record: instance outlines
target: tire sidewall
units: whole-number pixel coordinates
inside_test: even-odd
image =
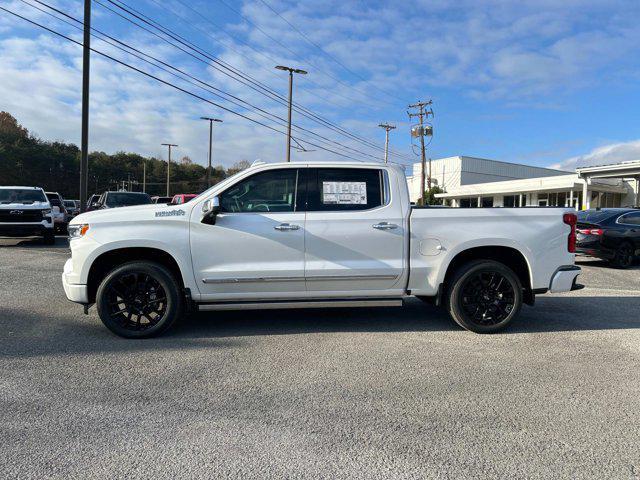
[[[523,302],[523,298],[522,285],[517,275],[509,268],[503,264],[498,262],[485,260],[486,261],[479,261],[471,262],[461,267],[455,274],[451,284],[451,287],[447,296],[449,313],[457,324],[466,329],[478,333],[492,333],[502,330],[508,326],[519,313]],[[499,323],[494,325],[484,325],[478,324],[469,320],[461,305],[462,288],[469,277],[476,274],[481,271],[501,273],[512,285],[515,293],[514,298],[514,307],[507,317]]]
[[[634,257],[633,253],[634,253],[633,245],[627,242],[624,242],[617,247],[613,263],[617,267],[622,269],[629,268],[633,263]],[[623,248],[627,248],[631,251],[630,259],[629,263],[620,263],[619,253]]]
[[[108,273],[99,285],[96,295],[96,306],[99,317],[105,326],[116,335],[127,338],[146,338],[160,335],[168,329],[181,317],[183,309],[183,303],[178,282],[166,268],[152,262],[130,262],[117,267]],[[107,295],[108,288],[121,274],[134,272],[146,274],[158,281],[166,293],[167,299],[167,308],[165,314],[161,320],[151,328],[139,331],[125,329],[110,318]]]

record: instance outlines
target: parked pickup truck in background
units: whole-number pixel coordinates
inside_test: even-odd
[[[412,208],[403,169],[391,165],[352,163],[289,163],[256,165],[220,182],[190,202],[182,205],[149,205],[90,212],[77,216],[69,226],[72,256],[65,265],[62,280],[68,299],[88,307],[95,303],[101,320],[112,332],[125,337],[145,337],[160,334],[176,322],[186,309],[211,310],[296,308],[300,307],[399,306],[411,295],[445,307],[453,319],[464,328],[481,333],[495,332],[507,326],[517,315],[523,303],[533,305],[536,294],[577,290],[576,278],[581,271],[574,264],[576,214],[565,208],[480,209]]]
[[[47,197],[42,189],[37,187],[17,186],[0,186],[0,237],[20,237],[41,236],[46,244],[50,245],[55,243],[54,224],[53,218],[59,211],[52,211],[52,207]]]

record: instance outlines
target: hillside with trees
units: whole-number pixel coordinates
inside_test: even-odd
[[[79,173],[80,149],[75,144],[43,140],[32,134],[7,112],[0,112],[0,185],[15,185],[38,186],[48,191],[57,191],[67,198],[79,198]],[[110,154],[103,152],[91,152],[89,156],[89,193],[118,189],[124,187],[136,191],[142,191],[143,171],[146,163],[146,191],[152,195],[163,195],[166,191],[166,161],[152,157],[145,157],[135,153],[121,152]],[[171,164],[171,192],[176,193],[198,193],[206,189],[206,168],[193,162],[189,157],[184,157]],[[227,176],[248,167],[249,163],[243,160],[238,162],[228,169],[218,166],[212,168],[212,183],[216,183]]]

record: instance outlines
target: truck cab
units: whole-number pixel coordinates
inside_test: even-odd
[[[65,266],[63,282],[68,299],[88,306],[95,303],[105,325],[120,336],[141,337],[160,334],[180,318],[185,308],[209,310],[358,306],[401,306],[405,298],[413,295],[446,307],[456,321],[466,329],[485,333],[501,330],[513,320],[523,303],[532,303],[536,294],[578,288],[575,280],[580,271],[574,264],[575,215],[560,209],[537,209],[466,211],[459,209],[418,209],[411,206],[403,170],[390,164],[316,163],[259,164],[222,181],[185,205],[148,205],[91,212],[77,216],[69,227],[72,257]]]

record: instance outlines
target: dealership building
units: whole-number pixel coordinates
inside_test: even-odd
[[[456,156],[431,160],[431,174],[432,184],[442,188],[445,192],[437,195],[447,205],[458,207],[496,207],[557,206],[572,207],[578,209],[603,207],[617,207],[638,205],[638,181],[640,177],[640,160],[578,169],[574,172],[465,156]],[[420,199],[421,163],[416,163],[407,179],[412,201]],[[427,163],[427,177],[429,167]]]

